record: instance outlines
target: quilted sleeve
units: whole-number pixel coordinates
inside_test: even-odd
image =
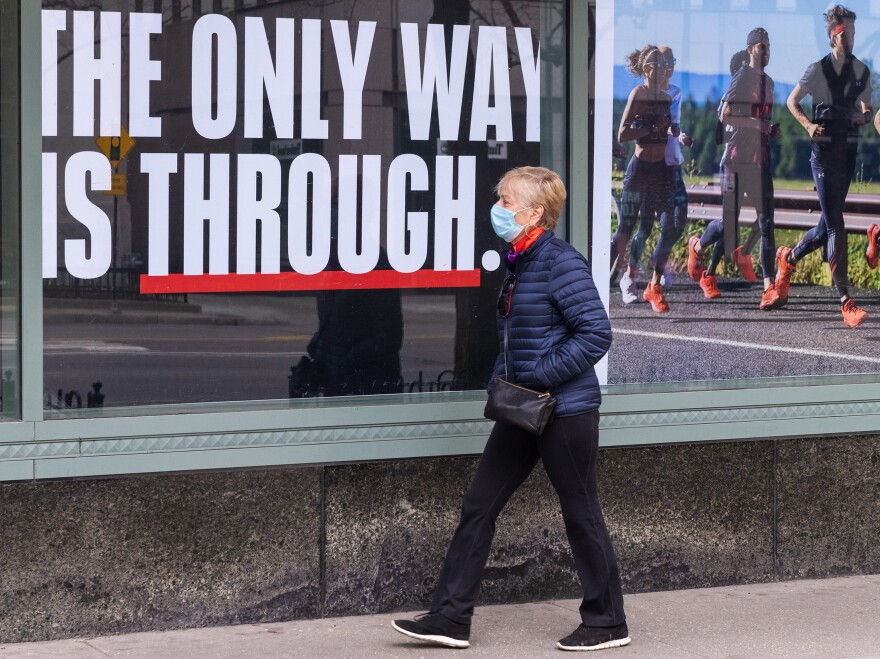
[[[487,392],[491,392],[492,386],[495,379],[505,376],[504,359],[503,349],[499,353],[496,359],[494,367],[487,384]]]
[[[561,384],[581,374],[602,358],[610,348],[612,337],[610,322],[594,285],[588,265],[582,256],[574,251],[566,250],[558,255],[551,268],[550,293],[553,303],[560,311],[569,330],[567,339],[554,347],[536,363],[535,378],[543,386],[551,390]]]

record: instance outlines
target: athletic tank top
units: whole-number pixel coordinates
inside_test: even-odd
[[[665,145],[667,141],[667,136],[670,123],[671,109],[671,99],[663,100],[639,99],[633,103],[635,115],[633,121],[643,128],[650,129],[655,126],[651,133],[636,140],[639,145],[661,144]]]

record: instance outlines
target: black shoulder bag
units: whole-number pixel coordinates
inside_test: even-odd
[[[540,392],[514,384],[506,379],[497,378],[492,385],[484,411],[484,416],[489,419],[509,424],[536,435],[541,435],[553,416],[558,400],[548,392]],[[505,377],[508,378],[508,319],[505,317],[504,340]]]

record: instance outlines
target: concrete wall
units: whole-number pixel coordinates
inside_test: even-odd
[[[0,642],[8,642],[423,608],[427,604],[467,484],[476,464],[476,458],[449,458],[240,472],[135,477],[101,480],[4,484],[0,488]],[[653,447],[603,450],[600,459],[600,490],[628,592],[698,587],[880,571],[880,435]],[[539,467],[503,512],[482,590],[482,603],[578,596],[578,590],[555,494]]]

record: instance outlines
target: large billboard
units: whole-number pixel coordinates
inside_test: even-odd
[[[513,165],[542,164],[565,173],[564,3],[483,0],[395,3],[247,2],[209,12],[199,2],[120,6],[46,1],[42,14],[43,251],[46,407],[61,411],[100,400],[105,406],[285,399],[483,389],[498,350],[493,318],[503,247],[487,221],[497,179]]]
[[[828,2],[775,2],[756,10],[756,3],[599,2],[597,7],[596,150],[592,259],[597,282],[601,280],[616,336],[606,364],[610,384],[703,382],[724,388],[767,379],[879,372],[877,236],[880,211],[880,139],[875,124],[877,87],[872,69],[880,52],[880,15],[873,3],[852,2],[849,13],[827,14]]]

